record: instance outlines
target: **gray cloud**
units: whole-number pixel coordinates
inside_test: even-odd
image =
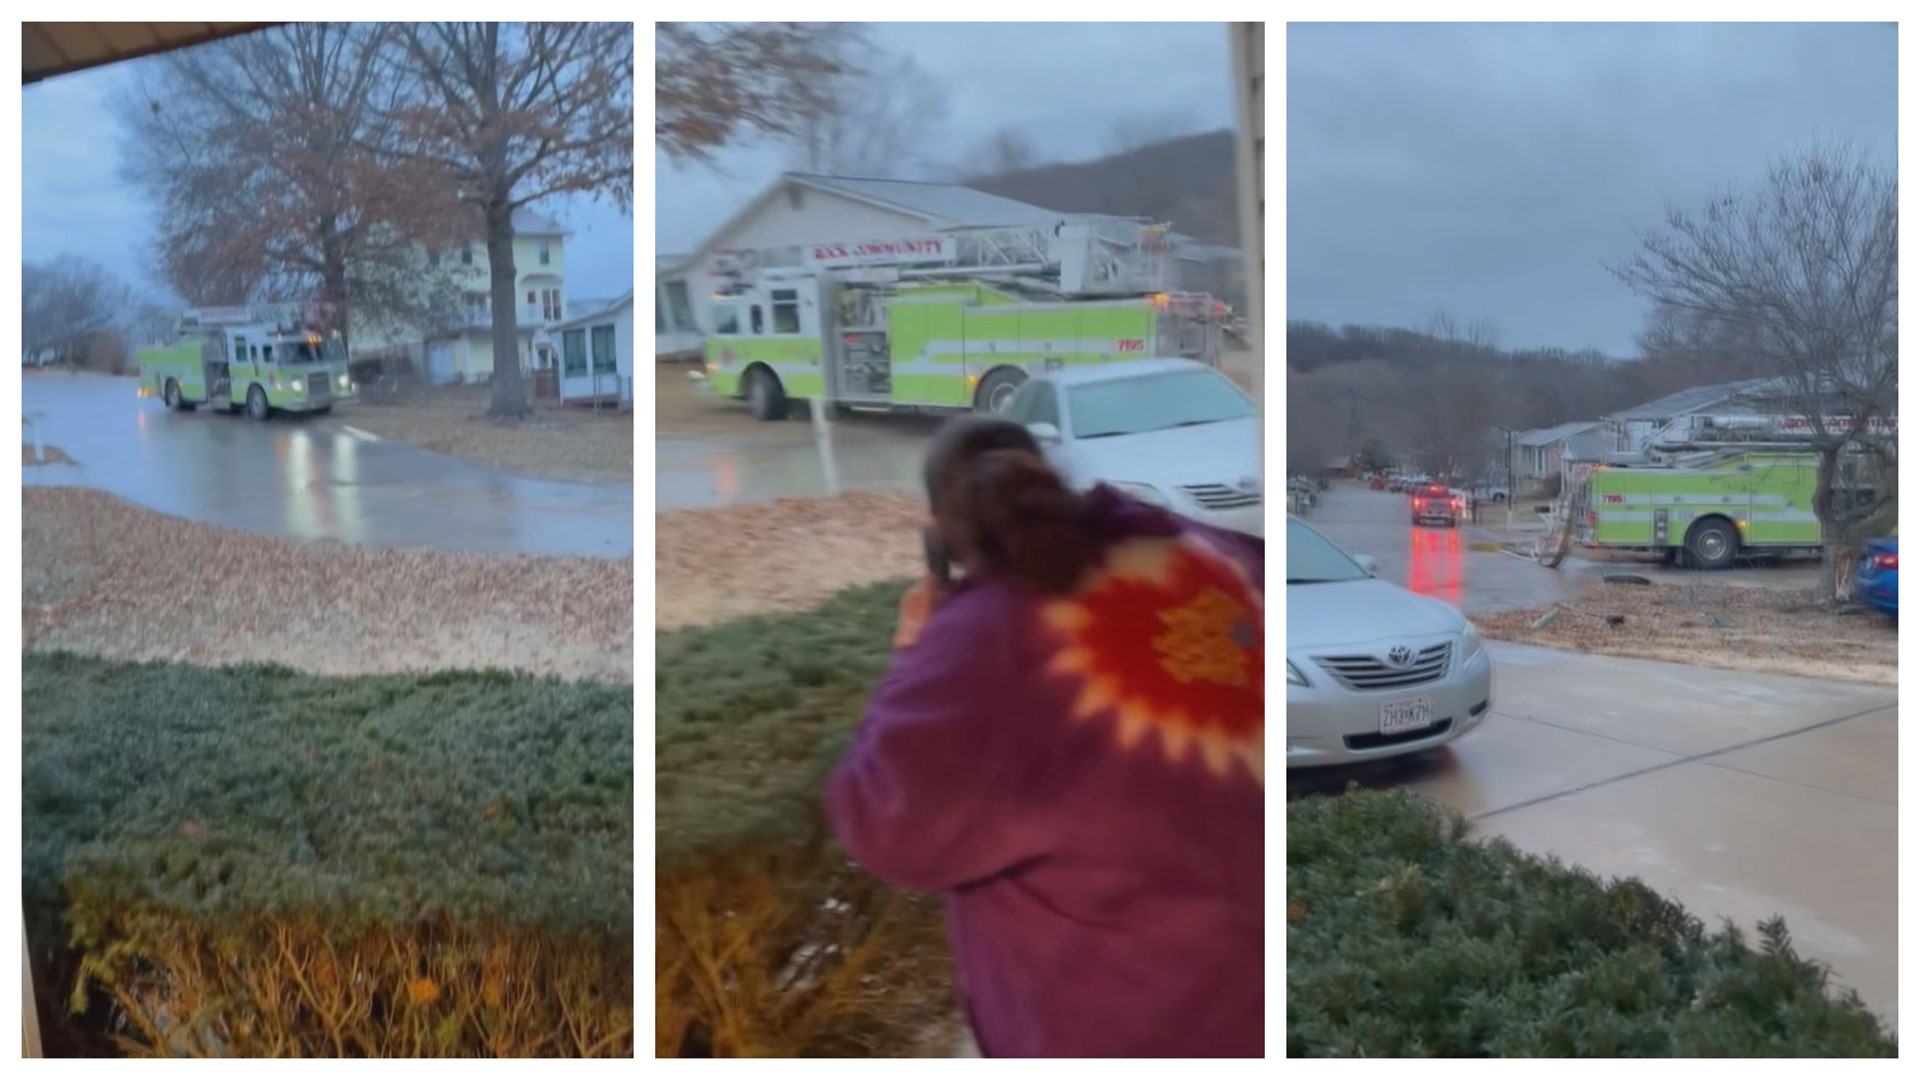
[[[1511,346],[1597,347],[1619,356],[1630,354],[1645,308],[1600,265],[1632,253],[1635,230],[1659,226],[1667,204],[1693,205],[1725,185],[1757,182],[1772,158],[1815,142],[1847,139],[1892,166],[1896,141],[1896,36],[1892,24],[1438,25],[1291,25],[1287,31],[1287,317],[1332,323],[1418,324],[1440,306],[1462,320],[1490,316]]]
[[[1153,117],[1199,132],[1233,124],[1226,28],[1220,24],[951,24],[903,23],[876,26],[876,40],[891,51],[910,56],[946,96],[946,116],[926,129],[922,154],[944,164],[957,163],[1004,125],[1028,134],[1042,159],[1063,161],[1095,158],[1108,152],[1116,123],[1128,117]],[[694,247],[790,165],[782,148],[760,144],[731,148],[717,158],[718,171],[695,166],[681,169],[656,156],[656,249],[662,253],[680,253]]]
[[[144,293],[160,299],[171,291],[151,271],[155,213],[142,193],[119,180],[118,127],[109,103],[143,60],[63,77],[23,88],[23,256],[31,262],[66,254],[83,255],[101,264]],[[606,203],[573,197],[551,200],[538,208],[576,231],[566,249],[569,292],[579,297],[611,297],[627,290],[634,281],[634,247],[632,218]]]

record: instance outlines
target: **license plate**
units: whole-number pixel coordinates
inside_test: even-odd
[[[1379,731],[1383,735],[1391,735],[1428,728],[1434,723],[1431,698],[1421,697],[1385,703],[1381,706]]]

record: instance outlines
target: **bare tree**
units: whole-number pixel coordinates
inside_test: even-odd
[[[1123,154],[1194,131],[1196,126],[1190,114],[1174,111],[1132,113],[1114,121],[1108,142],[1109,153]]]
[[[214,304],[280,299],[319,300],[345,335],[356,321],[414,321],[446,299],[451,277],[433,274],[415,258],[415,242],[440,245],[464,234],[453,188],[428,168],[377,160],[370,149],[400,91],[397,79],[377,61],[392,32],[390,27],[296,22],[200,48],[172,53],[117,103],[122,123],[130,137],[122,172],[160,206],[159,263],[164,278],[191,303]]]
[[[934,136],[947,111],[943,94],[910,56],[888,56],[856,36],[854,45],[842,46],[842,72],[824,78],[813,89],[809,111],[799,119],[792,137],[796,160],[809,172],[887,178],[907,177],[923,171],[930,162],[923,149]]]
[[[1847,146],[1816,148],[1776,162],[1758,189],[1722,194],[1697,211],[1669,210],[1666,230],[1643,234],[1637,254],[1612,270],[1642,296],[1745,337],[1763,349],[1777,380],[1766,396],[1802,423],[1819,464],[1815,507],[1836,602],[1843,596],[1855,554],[1867,528],[1880,522],[1895,493],[1896,446],[1889,422],[1897,410],[1897,180]]]
[[[56,361],[78,366],[90,357],[89,344],[95,335],[108,330],[134,310],[128,289],[104,268],[80,256],[63,255],[45,263],[23,264],[22,350],[29,356],[51,351]]]
[[[964,175],[996,175],[1014,172],[1029,168],[1038,163],[1038,155],[1030,137],[1021,129],[1010,126],[1002,126],[995,131],[974,155],[976,160],[966,164],[963,169]]]
[[[829,106],[830,81],[851,68],[844,56],[852,29],[845,24],[774,23],[698,24],[667,22],[656,24],[655,145],[675,161],[711,162],[713,151],[746,135],[793,138],[807,119],[819,115]]]
[[[632,206],[632,29],[627,23],[429,23],[396,26],[394,64],[418,74],[412,97],[388,113],[394,128],[381,150],[391,160],[432,168],[449,181],[461,202],[483,227],[490,265],[494,367],[490,417],[515,420],[531,415],[520,364],[513,243],[515,211],[552,196],[571,193],[610,197],[625,210]]]

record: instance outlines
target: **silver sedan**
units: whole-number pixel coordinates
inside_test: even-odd
[[[1286,751],[1288,768],[1353,763],[1434,749],[1479,727],[1491,709],[1491,663],[1478,630],[1456,609],[1376,577],[1369,560],[1353,558],[1301,521],[1287,521],[1287,666]]]

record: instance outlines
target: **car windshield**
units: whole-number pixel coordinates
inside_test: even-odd
[[[1068,392],[1073,433],[1079,440],[1128,435],[1244,419],[1255,416],[1254,404],[1234,383],[1211,370],[1201,369],[1072,386]]]
[[[1297,520],[1289,519],[1287,525],[1286,571],[1288,585],[1318,584],[1361,580],[1370,576],[1351,557],[1313,530]]]

